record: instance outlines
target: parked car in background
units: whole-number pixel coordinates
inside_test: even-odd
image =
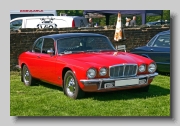
[[[86,92],[102,92],[120,90],[135,89],[139,89],[139,91],[148,91],[150,84],[158,73],[156,73],[156,63],[151,59],[143,57],[138,55],[125,52],[118,52],[114,47],[110,41],[106,36],[100,34],[86,33],[64,33],[62,34],[56,34],[43,36],[37,39],[34,43],[32,50],[21,53],[18,60],[21,71],[21,81],[27,86],[33,85],[36,79],[42,80],[49,83],[62,87],[65,94],[69,97],[75,99],[82,98]]]
[[[152,22],[147,22],[146,25],[149,26],[155,26],[159,25],[170,24],[170,21],[166,20],[160,20]]]
[[[140,47],[135,48],[129,51],[132,53],[136,54],[152,59],[156,62],[157,66],[157,71],[161,72],[170,73],[170,45],[171,41],[170,36],[170,30],[166,30],[168,31],[164,31],[157,34],[147,43],[147,45]]]
[[[35,16],[31,17],[26,17],[14,18],[14,19],[10,21],[10,29],[15,30],[17,30],[21,28],[65,28],[82,27],[86,27],[88,24],[87,19],[83,17],[79,16]]]

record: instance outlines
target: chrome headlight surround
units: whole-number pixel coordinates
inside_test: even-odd
[[[96,76],[97,72],[95,68],[91,68],[87,70],[87,77],[90,79],[94,78]]]
[[[141,72],[144,72],[146,69],[146,65],[145,64],[141,64],[138,69],[140,73]]]
[[[99,74],[100,76],[104,76],[107,75],[107,68],[103,67],[101,69],[100,67]]]
[[[148,72],[153,73],[155,72],[157,67],[156,64],[157,63],[152,63],[150,64],[149,64],[148,68]]]

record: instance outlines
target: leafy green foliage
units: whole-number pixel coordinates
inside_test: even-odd
[[[65,13],[69,16],[83,16],[83,10],[57,10],[58,15],[60,15],[60,13]],[[104,16],[103,18],[95,18],[94,17],[93,22],[97,22],[99,24],[97,25],[104,26],[106,24],[106,20]],[[147,16],[146,18],[146,22],[148,22],[157,21],[161,19],[161,16]],[[170,20],[170,10],[163,10],[163,15],[162,19],[165,20]],[[115,25],[117,20],[117,15],[112,15],[110,16],[109,25]],[[137,25],[141,25],[142,23],[142,19],[140,15],[137,15]],[[122,17],[123,24],[125,24],[125,20],[126,16],[121,15],[123,16]],[[132,20],[132,16],[128,16],[128,18],[131,18]]]

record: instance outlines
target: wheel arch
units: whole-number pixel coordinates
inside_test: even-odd
[[[69,70],[74,71],[72,69],[68,67],[64,67],[62,71],[62,80],[64,80],[65,73]],[[63,84],[62,83],[62,85],[63,85]]]
[[[147,54],[141,54],[141,56],[151,59]]]
[[[23,82],[23,66],[27,64],[23,63],[20,65],[21,69],[21,82]]]

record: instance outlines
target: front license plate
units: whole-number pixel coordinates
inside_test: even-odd
[[[127,80],[121,80],[115,81],[115,86],[123,86],[134,85],[139,84],[139,79],[131,79]]]

